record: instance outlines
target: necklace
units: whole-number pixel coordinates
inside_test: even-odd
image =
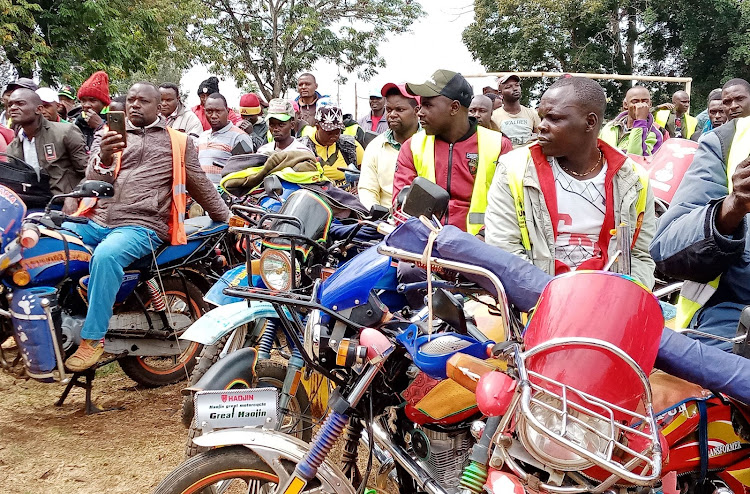
[[[601,150],[599,150],[599,157],[597,161],[593,167],[584,173],[580,173],[570,169],[563,165],[558,162],[558,164],[563,170],[572,175],[578,177],[584,177],[590,174],[602,164],[603,158],[603,154]]]

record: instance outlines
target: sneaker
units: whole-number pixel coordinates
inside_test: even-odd
[[[96,364],[99,359],[104,352],[104,346],[102,341],[96,340],[83,339],[76,352],[67,359],[65,363],[65,367],[72,372],[81,372]]]

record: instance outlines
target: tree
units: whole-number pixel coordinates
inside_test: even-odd
[[[420,6],[415,0],[204,0],[206,7],[212,11],[212,18],[203,24],[201,33],[202,49],[201,60],[209,64],[215,72],[224,73],[227,67],[239,85],[253,80],[267,100],[279,96],[294,84],[297,74],[312,67],[315,62],[322,59],[331,61],[348,71],[357,71],[359,76],[366,79],[375,74],[378,67],[385,67],[385,62],[377,53],[377,44],[388,36],[407,31],[411,23],[424,14]]]
[[[140,0],[136,2],[125,0],[0,0],[0,12],[3,20],[0,24],[0,51],[21,77],[39,76],[42,82],[47,84],[66,83],[78,85],[95,70],[106,70],[113,81],[137,71],[152,70],[156,68],[152,63],[156,54],[170,54],[170,59],[182,69],[194,58],[194,45],[190,41],[191,32],[190,27],[201,12],[198,0],[183,0],[179,3],[167,0]]]
[[[750,8],[747,2],[732,0],[716,0],[710,1],[684,0],[678,4],[636,0],[476,0],[475,5],[475,21],[463,32],[463,39],[469,49],[490,71],[529,70],[682,76],[693,76],[693,106],[704,107],[708,92],[730,77],[747,75],[750,50],[748,23]],[[616,111],[629,83],[601,82],[611,100],[610,110]],[[666,101],[680,84],[649,84],[654,101]],[[538,94],[544,85],[544,81],[536,81],[531,88]]]

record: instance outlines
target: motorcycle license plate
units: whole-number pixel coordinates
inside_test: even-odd
[[[260,427],[268,429],[274,429],[278,419],[278,389],[273,387],[265,388],[236,389],[228,390],[206,390],[197,392],[194,397],[196,428],[205,432],[217,429],[245,427]]]

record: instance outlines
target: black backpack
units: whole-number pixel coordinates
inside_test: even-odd
[[[48,172],[41,167],[39,177],[37,177],[36,171],[29,165],[19,158],[0,153],[0,184],[9,188],[17,194],[23,201],[26,205],[28,209],[37,209],[46,207],[52,197],[52,193],[50,187]]]

